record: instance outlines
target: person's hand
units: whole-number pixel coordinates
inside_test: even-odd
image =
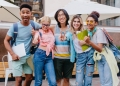
[[[61,42],[62,41],[66,40],[66,38],[65,33],[61,32],[60,37]]]
[[[79,40],[79,43],[82,47],[82,45],[86,44],[86,42],[82,40]]]
[[[85,36],[84,39],[85,42],[89,44],[90,42],[90,38],[87,36]]]
[[[34,36],[36,32],[33,28],[31,32],[32,36]]]
[[[34,39],[33,42],[33,44],[38,44],[38,40],[36,39]]]
[[[15,61],[19,60],[20,59],[18,55],[14,54],[10,55],[12,56],[12,60]]]

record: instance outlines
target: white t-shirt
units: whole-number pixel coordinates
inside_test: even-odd
[[[78,53],[82,53],[82,51],[83,53],[82,48],[79,43],[79,39],[75,38],[73,40],[74,48],[77,54]]]
[[[101,30],[103,29],[98,28],[97,29],[91,40],[92,42],[96,44],[100,43],[104,44],[108,44],[108,41],[103,31]]]

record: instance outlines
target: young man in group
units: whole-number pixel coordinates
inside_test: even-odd
[[[32,41],[32,36],[35,32],[35,30],[34,29],[40,29],[41,27],[41,25],[35,22],[33,22],[35,26],[35,28],[33,28],[31,24],[30,25],[30,21],[32,13],[31,10],[32,12],[32,7],[30,5],[26,4],[22,4],[20,7],[20,11],[21,21],[17,22],[16,21],[18,28],[18,32],[16,40],[14,44],[13,45],[14,47],[16,42],[16,45],[23,43],[24,43],[25,46],[26,56],[22,57],[20,57],[14,53],[10,44],[10,40],[15,37],[13,37],[14,35],[14,26],[11,27],[8,31],[6,36],[4,40],[4,43],[5,47],[10,54],[11,54],[12,58],[13,62],[12,60],[13,75],[15,78],[15,82],[16,80],[15,86],[22,86],[22,73],[26,74],[25,75],[25,81],[23,86],[30,86],[32,79],[33,78],[32,73],[33,73],[31,68],[30,67],[27,62],[27,60],[30,56],[31,55],[30,53],[30,49]]]

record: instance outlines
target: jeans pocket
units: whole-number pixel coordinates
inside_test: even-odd
[[[36,53],[37,53],[41,54],[45,52],[45,51],[42,50],[38,48],[35,52]]]
[[[45,59],[46,55],[45,51],[41,50],[42,49],[37,49],[34,55],[34,56],[33,60],[36,61],[40,61]]]

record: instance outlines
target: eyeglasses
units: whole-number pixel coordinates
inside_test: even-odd
[[[49,26],[51,25],[49,24],[42,24],[42,26],[50,27]]]
[[[58,18],[60,17],[64,17],[66,15],[62,14],[60,14],[59,13]]]
[[[87,19],[86,24],[93,24],[95,22],[92,20],[88,20]]]

